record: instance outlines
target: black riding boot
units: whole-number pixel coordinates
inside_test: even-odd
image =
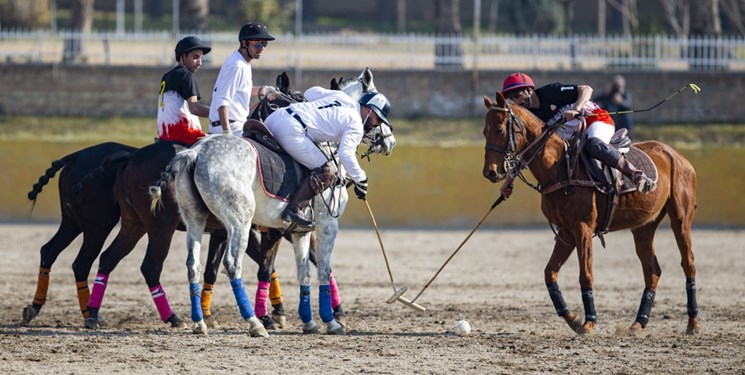
[[[584,147],[590,156],[603,162],[606,164],[614,167],[630,178],[636,186],[638,191],[647,194],[656,189],[656,183],[647,177],[645,173],[637,168],[629,161],[617,150],[611,147],[598,138],[592,137],[586,140]]]
[[[308,175],[303,181],[288,203],[281,216],[283,220],[292,222],[302,229],[313,230],[315,226],[312,220],[307,219],[303,211],[307,208],[311,200],[316,194],[311,184],[312,176]]]

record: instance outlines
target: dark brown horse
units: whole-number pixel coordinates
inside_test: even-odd
[[[574,186],[573,193],[567,194],[565,189],[551,189],[556,183],[566,183],[562,173],[566,170],[562,163],[565,147],[564,141],[528,110],[507,101],[497,92],[496,102],[484,96],[484,103],[488,110],[483,131],[486,141],[486,148],[483,175],[493,183],[503,180],[507,173],[517,176],[527,167],[538,182],[537,190],[542,193],[542,211],[550,223],[559,229],[553,252],[544,272],[545,281],[552,301],[557,312],[575,332],[582,334],[592,332],[596,325],[596,315],[592,290],[593,285],[592,262],[592,238],[599,226],[603,225],[609,198],[592,187]],[[658,171],[658,188],[647,195],[636,192],[621,195],[610,227],[611,231],[630,229],[633,234],[637,254],[643,270],[645,286],[636,319],[629,329],[633,332],[641,331],[648,323],[661,270],[657,259],[653,242],[656,229],[665,216],[669,217],[681,257],[681,263],[686,279],[688,323],[687,334],[700,334],[700,324],[695,293],[695,268],[691,240],[691,226],[696,204],[696,174],[690,163],[672,148],[660,142],[648,141],[632,145],[650,156]],[[559,270],[576,247],[580,268],[580,283],[585,314],[585,323],[569,310],[562,296],[557,282]],[[586,171],[580,166],[576,180],[588,179]]]

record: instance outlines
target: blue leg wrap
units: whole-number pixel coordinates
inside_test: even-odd
[[[687,278],[686,281],[687,303],[687,312],[690,317],[695,317],[698,313],[698,309],[696,297],[696,285],[695,278]]]
[[[300,285],[300,298],[298,310],[298,313],[303,323],[309,323],[312,319],[312,311],[310,301],[310,285]]]
[[[334,320],[333,309],[331,303],[331,296],[330,285],[319,285],[319,313],[323,322],[328,323]]]
[[[564,300],[557,282],[550,283],[552,284],[547,284],[547,288],[551,299],[557,313],[560,317],[564,317],[569,313],[569,309]]]
[[[585,321],[596,322],[596,312],[594,302],[593,290],[590,288],[582,288],[581,292],[585,313]]]
[[[197,322],[203,320],[203,315],[201,305],[201,288],[199,283],[190,283],[190,290],[191,312],[191,318],[193,322]]]
[[[242,317],[244,320],[250,318],[255,315],[253,308],[252,308],[250,300],[246,293],[242,282],[242,278],[237,278],[231,282],[232,289]]]
[[[648,323],[651,314],[651,310],[654,302],[655,295],[655,291],[649,289],[645,289],[643,293],[640,306],[637,315],[636,322],[640,323],[644,329]]]

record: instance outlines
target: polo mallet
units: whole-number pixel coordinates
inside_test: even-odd
[[[492,204],[490,208],[483,217],[456,249],[438,270],[425,286],[422,289],[410,302],[414,304],[415,302],[431,284],[439,274],[449,262],[458,252],[485,220],[495,207],[505,200],[507,198],[503,195],[499,195],[501,196]]]
[[[409,307],[422,311],[426,311],[426,308],[411,301],[401,296],[407,291],[407,287],[397,288],[395,283],[384,246],[382,240],[376,221],[369,204],[365,198],[364,201],[376,233],[385,262],[386,267],[389,275],[394,294],[386,300],[387,304],[391,304],[398,301]]]
[[[639,110],[630,110],[611,112],[606,113],[610,115],[623,114],[638,113],[650,111],[655,108],[659,106],[679,93],[683,91],[687,88],[691,88],[695,95],[702,90],[694,83],[690,83],[685,85],[678,90],[674,93],[670,95],[658,103],[647,109]],[[601,115],[600,114],[592,113],[585,116],[590,117]]]

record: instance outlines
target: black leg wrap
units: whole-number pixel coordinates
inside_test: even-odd
[[[636,320],[644,329],[649,321],[650,316],[652,307],[654,302],[655,295],[655,291],[649,289],[645,289],[643,293],[640,306],[637,315]]]
[[[582,288],[581,292],[585,313],[585,321],[596,322],[596,312],[594,302],[593,290],[590,288]]]
[[[590,156],[612,167],[616,166],[621,157],[620,152],[606,144],[600,138],[590,137],[585,142],[584,148]]]
[[[555,309],[558,315],[562,317],[566,316],[569,312],[568,306],[567,306],[559,288],[558,283],[554,282],[550,284],[547,284],[547,288]]]
[[[689,317],[695,317],[698,313],[698,309],[696,295],[696,285],[695,278],[687,278],[686,281],[687,303],[687,310]]]

